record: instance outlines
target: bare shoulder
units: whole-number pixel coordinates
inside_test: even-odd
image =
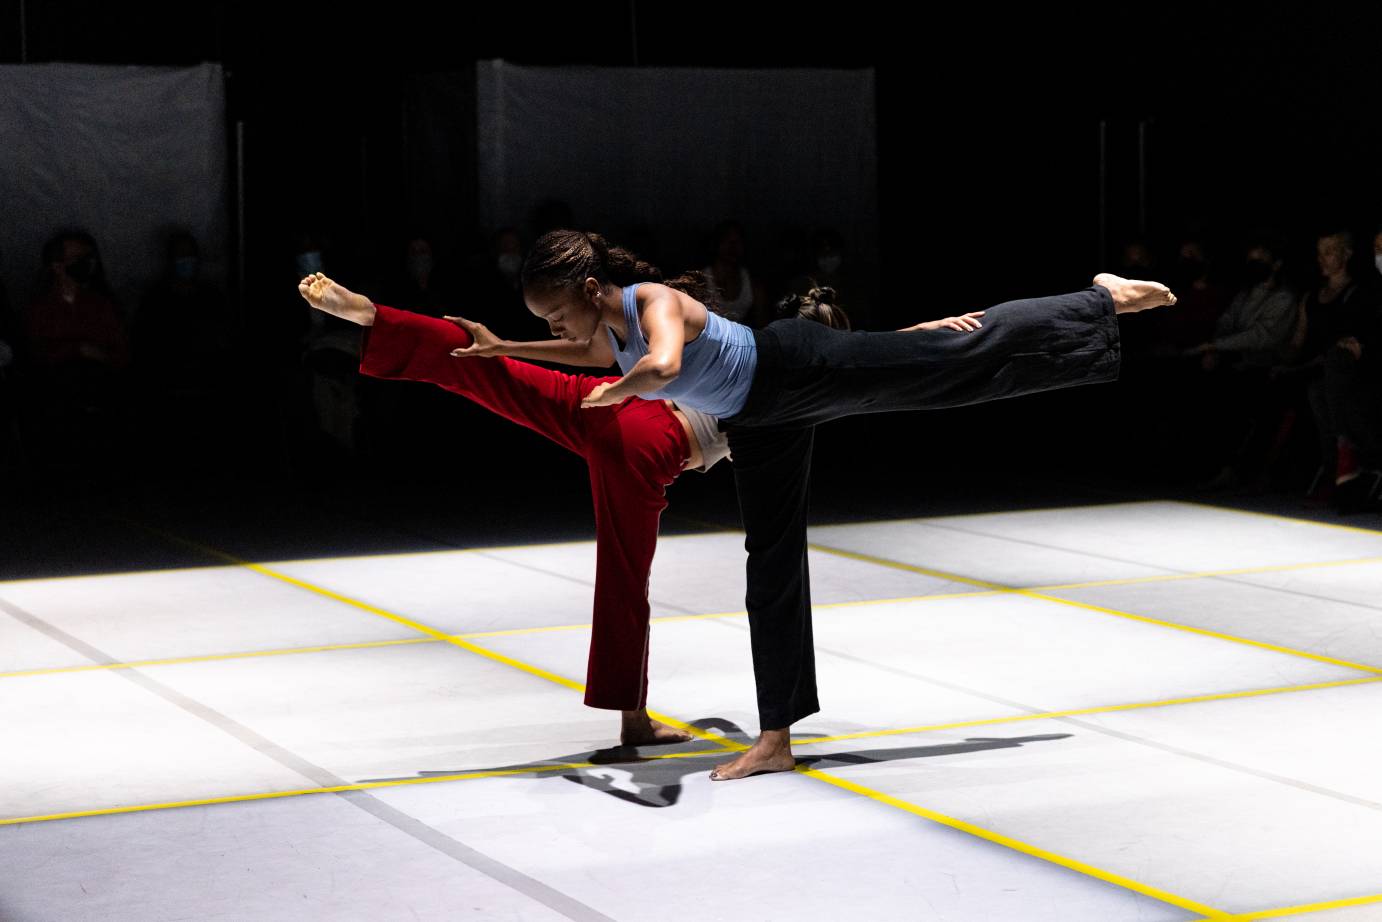
[[[683,293],[664,284],[657,282],[640,282],[636,291],[636,299],[640,307],[649,302],[675,299]]]
[[[635,294],[637,306],[641,316],[647,306],[653,304],[670,306],[679,311],[683,319],[694,319],[705,314],[706,308],[702,303],[684,292],[656,282],[645,282],[640,284]]]

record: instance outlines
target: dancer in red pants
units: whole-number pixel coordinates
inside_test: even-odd
[[[683,742],[691,735],[651,719],[646,711],[649,620],[648,584],[661,513],[667,507],[665,489],[685,468],[704,470],[727,455],[727,446],[712,417],[676,408],[671,401],[633,399],[595,412],[580,409],[581,399],[598,385],[617,378],[567,374],[506,358],[459,362],[449,353],[472,344],[472,336],[457,323],[378,305],[321,275],[305,278],[298,289],[313,307],[365,326],[360,372],[378,378],[429,382],[464,396],[487,409],[540,434],[587,459],[594,503],[597,552],[593,621],[584,703],[590,707],[622,710],[621,745]]]
[[[646,712],[649,623],[648,583],[661,511],[666,508],[665,488],[684,469],[705,470],[729,454],[727,439],[712,416],[662,400],[631,399],[596,409],[582,409],[582,402],[594,389],[619,378],[564,374],[504,357],[457,361],[452,353],[472,347],[471,328],[488,337],[485,328],[459,318],[435,319],[379,305],[318,273],[302,279],[298,291],[315,308],[366,327],[360,371],[377,378],[426,381],[462,395],[496,413],[545,436],[587,459],[596,514],[597,568],[585,704],[624,712],[621,742],[628,745],[686,741],[690,735],[652,720]],[[848,319],[837,309],[793,307],[799,317],[830,327],[848,327]],[[977,328],[976,314],[929,321],[923,327],[964,332]],[[541,343],[537,353],[559,360],[564,343]]]

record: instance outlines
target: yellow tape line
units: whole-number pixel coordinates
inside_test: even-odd
[[[98,816],[243,802],[309,795],[477,779],[596,767],[597,763],[555,763],[511,769],[484,770],[418,778],[400,779],[283,791],[227,796],[181,801],[105,808],[16,818],[0,819],[0,826]],[[647,760],[688,758],[711,755],[722,755],[730,749],[723,749],[664,754],[642,757]]]
[[[1252,510],[1247,510],[1201,502],[1188,500],[1165,500],[1177,504],[1220,511],[1261,517],[1278,521],[1329,528],[1364,534],[1377,538],[1382,537],[1382,531],[1337,523],[1321,522],[1311,519],[1305,519],[1271,513]]]
[[[1382,903],[1382,894],[1378,894],[1288,907],[1235,914],[1230,917],[1235,922],[1252,922],[1256,920],[1273,919],[1337,909]],[[1206,922],[1202,918],[1191,922]]]
[[[1024,587],[1034,591],[1048,591],[1068,589],[1090,588],[1206,578],[1225,576],[1246,575],[1376,563],[1382,562],[1382,556],[1367,557],[1325,561],[1315,561],[1293,564],[1281,564],[1184,573],[1176,573],[1062,584]]]
[[[825,736],[792,739],[793,746],[907,734],[915,734],[1045,719],[1152,708],[1382,682],[1380,677],[1218,694],[1025,715],[1013,715],[996,718]],[[569,768],[592,767],[593,763],[553,763],[549,765],[513,769],[467,772],[427,778],[367,783],[329,788],[318,788],[126,807],[106,808],[76,812],[0,820],[0,825],[188,806],[232,802],[439,781],[469,780]],[[743,744],[708,734],[706,739],[721,743],[722,749],[663,754],[645,757],[649,759],[690,758],[746,749]],[[418,640],[428,644],[432,640]]]
[[[0,672],[0,678],[7,678],[158,666],[287,655],[295,654],[435,643],[435,639],[425,637],[375,641],[320,645],[269,650],[200,655],[110,663],[101,663],[62,667],[50,667]]]
[[[1098,868],[1019,841],[820,771],[798,766],[797,772],[916,815],[1095,878],[1216,919],[1228,919],[1227,914]],[[409,627],[477,654],[582,693],[584,686],[556,674],[448,635],[414,620],[245,560],[237,563],[259,573]],[[686,723],[650,710],[649,715],[664,723],[684,730],[699,738],[712,740],[730,751],[745,751],[749,746],[720,737],[714,737]],[[237,560],[229,555],[208,547],[208,551],[223,559]],[[375,782],[370,784],[381,786],[397,782]],[[176,539],[185,544],[194,544],[183,539]]]
[[[1247,698],[1377,683],[1382,682],[1382,676],[1271,688],[1209,694],[1144,702],[1054,711],[948,723],[797,739],[792,740],[794,745],[802,745],[959,729],[1030,721],[1082,716]]]
[[[296,587],[367,613],[381,617],[424,634],[436,640],[448,643],[480,656],[584,694],[586,686],[576,681],[469,642],[458,635],[451,635],[415,620],[277,571],[269,567],[244,560],[220,550],[132,520],[126,520],[135,526],[159,535],[167,539]],[[728,747],[737,746],[672,717],[655,712],[650,709],[646,712],[654,719],[667,725],[681,729],[700,739],[705,739]]]
[[[1149,617],[1045,594],[1036,590],[1001,586],[990,582],[952,575],[946,576],[938,571],[888,559],[812,543],[810,547],[825,553],[876,564],[882,566],[925,574],[985,587],[995,592],[1024,596],[1091,611],[1263,649],[1351,669],[1382,675],[1382,668],[1352,662],[1224,633]]]
[[[1210,630],[1158,619],[1035,592],[1022,590],[1018,594],[1109,615],[1250,646],[1333,665],[1382,675],[1382,668],[1326,656]]]
[[[854,782],[820,771],[798,766],[797,772],[878,802],[1028,855],[1196,913],[1210,919],[1227,920],[1232,918],[1229,914],[1122,876],[1032,845],[926,808]]]

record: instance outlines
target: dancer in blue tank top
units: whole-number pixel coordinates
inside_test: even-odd
[[[820,710],[816,692],[806,540],[809,471],[815,424],[862,413],[953,407],[1117,378],[1121,356],[1117,315],[1176,303],[1165,285],[1098,274],[1089,287],[1069,294],[1015,301],[890,332],[849,331],[845,322],[812,323],[793,316],[756,331],[713,314],[714,297],[699,274],[684,275],[664,286],[656,269],[594,234],[561,229],[539,238],[522,269],[524,299],[531,312],[547,321],[556,342],[516,343],[501,340],[479,324],[467,325],[476,342],[456,356],[500,355],[603,367],[617,362],[624,377],[592,388],[583,407],[611,406],[633,397],[668,398],[717,417],[728,436],[745,533],[747,596],[761,735],[750,749],[711,772],[716,781],[795,768],[789,725]],[[837,314],[833,290],[819,288],[792,303],[819,319]]]

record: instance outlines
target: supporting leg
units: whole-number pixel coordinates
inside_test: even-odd
[[[662,510],[666,508],[665,487],[676,478],[687,455],[686,437],[679,422],[661,402],[636,400],[614,407],[580,409],[581,398],[602,379],[571,375],[503,358],[455,358],[449,351],[470,344],[470,335],[450,322],[376,305],[373,325],[367,326],[360,371],[376,377],[430,382],[458,394],[585,457],[589,467],[597,531],[597,565],[585,703],[591,707],[622,710],[621,742],[628,745],[682,742],[691,736],[650,719],[646,711],[649,628],[648,580]]]
[[[614,407],[580,412],[593,413],[587,452],[597,531],[596,583],[585,703],[591,707],[625,710],[625,743],[677,741],[690,737],[648,720],[646,712],[650,609],[648,595],[649,576],[656,547],[660,516],[666,505],[665,487],[675,479],[688,452],[684,433],[673,415],[659,402],[636,400]]]
[[[806,535],[810,464],[814,428],[782,430],[730,429],[729,436],[748,552],[746,605],[749,616],[761,735],[752,748],[736,759],[716,767],[711,777],[717,780],[739,778],[758,772],[790,770],[796,765],[790,747],[789,725],[819,710],[816,687]]]

